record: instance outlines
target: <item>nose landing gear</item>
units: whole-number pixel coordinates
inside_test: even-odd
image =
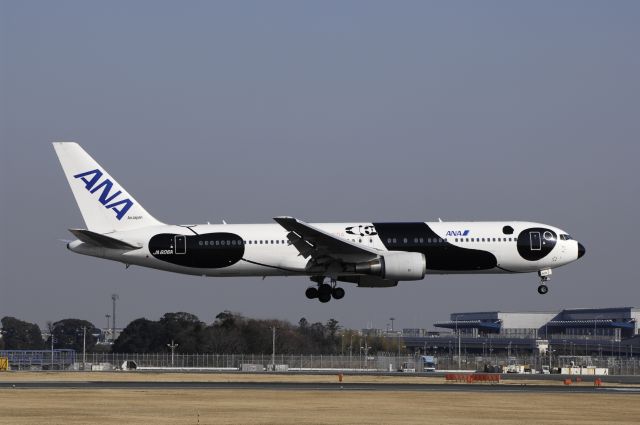
[[[321,303],[327,303],[333,298],[337,300],[344,298],[345,293],[344,289],[337,287],[337,282],[335,279],[331,279],[329,284],[323,283],[324,278],[320,277],[321,278],[312,278],[313,281],[317,282],[318,287],[311,286],[306,289],[305,294],[308,299],[313,299],[317,298]]]
[[[538,274],[540,278],[540,284],[537,289],[539,294],[543,295],[547,293],[549,289],[547,285],[546,284],[550,279],[551,273],[552,275],[552,270],[550,269],[539,270]]]

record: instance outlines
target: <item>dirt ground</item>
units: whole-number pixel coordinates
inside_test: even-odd
[[[0,424],[113,424],[338,424],[541,424],[637,424],[640,416],[640,397],[629,394],[570,394],[437,392],[333,391],[214,390],[96,390],[76,389],[64,390],[4,389],[0,392]]]

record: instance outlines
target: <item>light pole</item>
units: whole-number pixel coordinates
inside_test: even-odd
[[[276,328],[274,325],[272,328],[272,366],[274,372],[275,370],[275,346],[276,332]]]
[[[51,349],[51,370],[53,370],[54,358],[54,329],[53,325],[50,325],[50,329]]]
[[[455,331],[457,335],[458,351],[458,370],[461,370],[461,338],[460,331],[458,328],[458,316],[456,313],[455,320]]]
[[[349,352],[349,356],[350,361],[349,363],[351,369],[353,367],[352,362],[352,357],[353,339],[353,332],[350,332],[350,339]]]
[[[111,295],[112,303],[112,333],[111,335],[113,343],[115,341],[116,323],[116,302],[119,298],[118,294],[115,293]]]
[[[86,326],[83,326],[83,371],[87,370],[86,369]]]
[[[459,329],[458,332],[458,370],[461,370],[461,335]]]
[[[110,329],[110,319],[111,315],[109,314],[105,314],[105,316],[107,320],[106,334],[105,335],[104,342],[106,343],[108,338],[107,337],[109,333]]]
[[[393,334],[394,328],[394,323],[395,319],[396,318],[392,317],[389,319],[391,322],[391,331]]]
[[[175,344],[173,338],[171,341],[171,344],[167,344],[167,345],[171,350],[171,367],[174,367],[174,352],[175,348],[177,348],[179,344]]]
[[[369,350],[367,337],[365,334],[365,368],[368,369],[368,350]]]

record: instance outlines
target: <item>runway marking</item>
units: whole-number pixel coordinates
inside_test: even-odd
[[[600,390],[607,391],[613,391],[629,393],[640,393],[640,388],[634,387],[606,387],[602,388],[602,387],[598,389]]]

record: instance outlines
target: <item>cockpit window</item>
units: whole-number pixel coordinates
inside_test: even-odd
[[[560,237],[561,240],[571,240],[573,239],[570,235],[566,234],[561,234]]]

